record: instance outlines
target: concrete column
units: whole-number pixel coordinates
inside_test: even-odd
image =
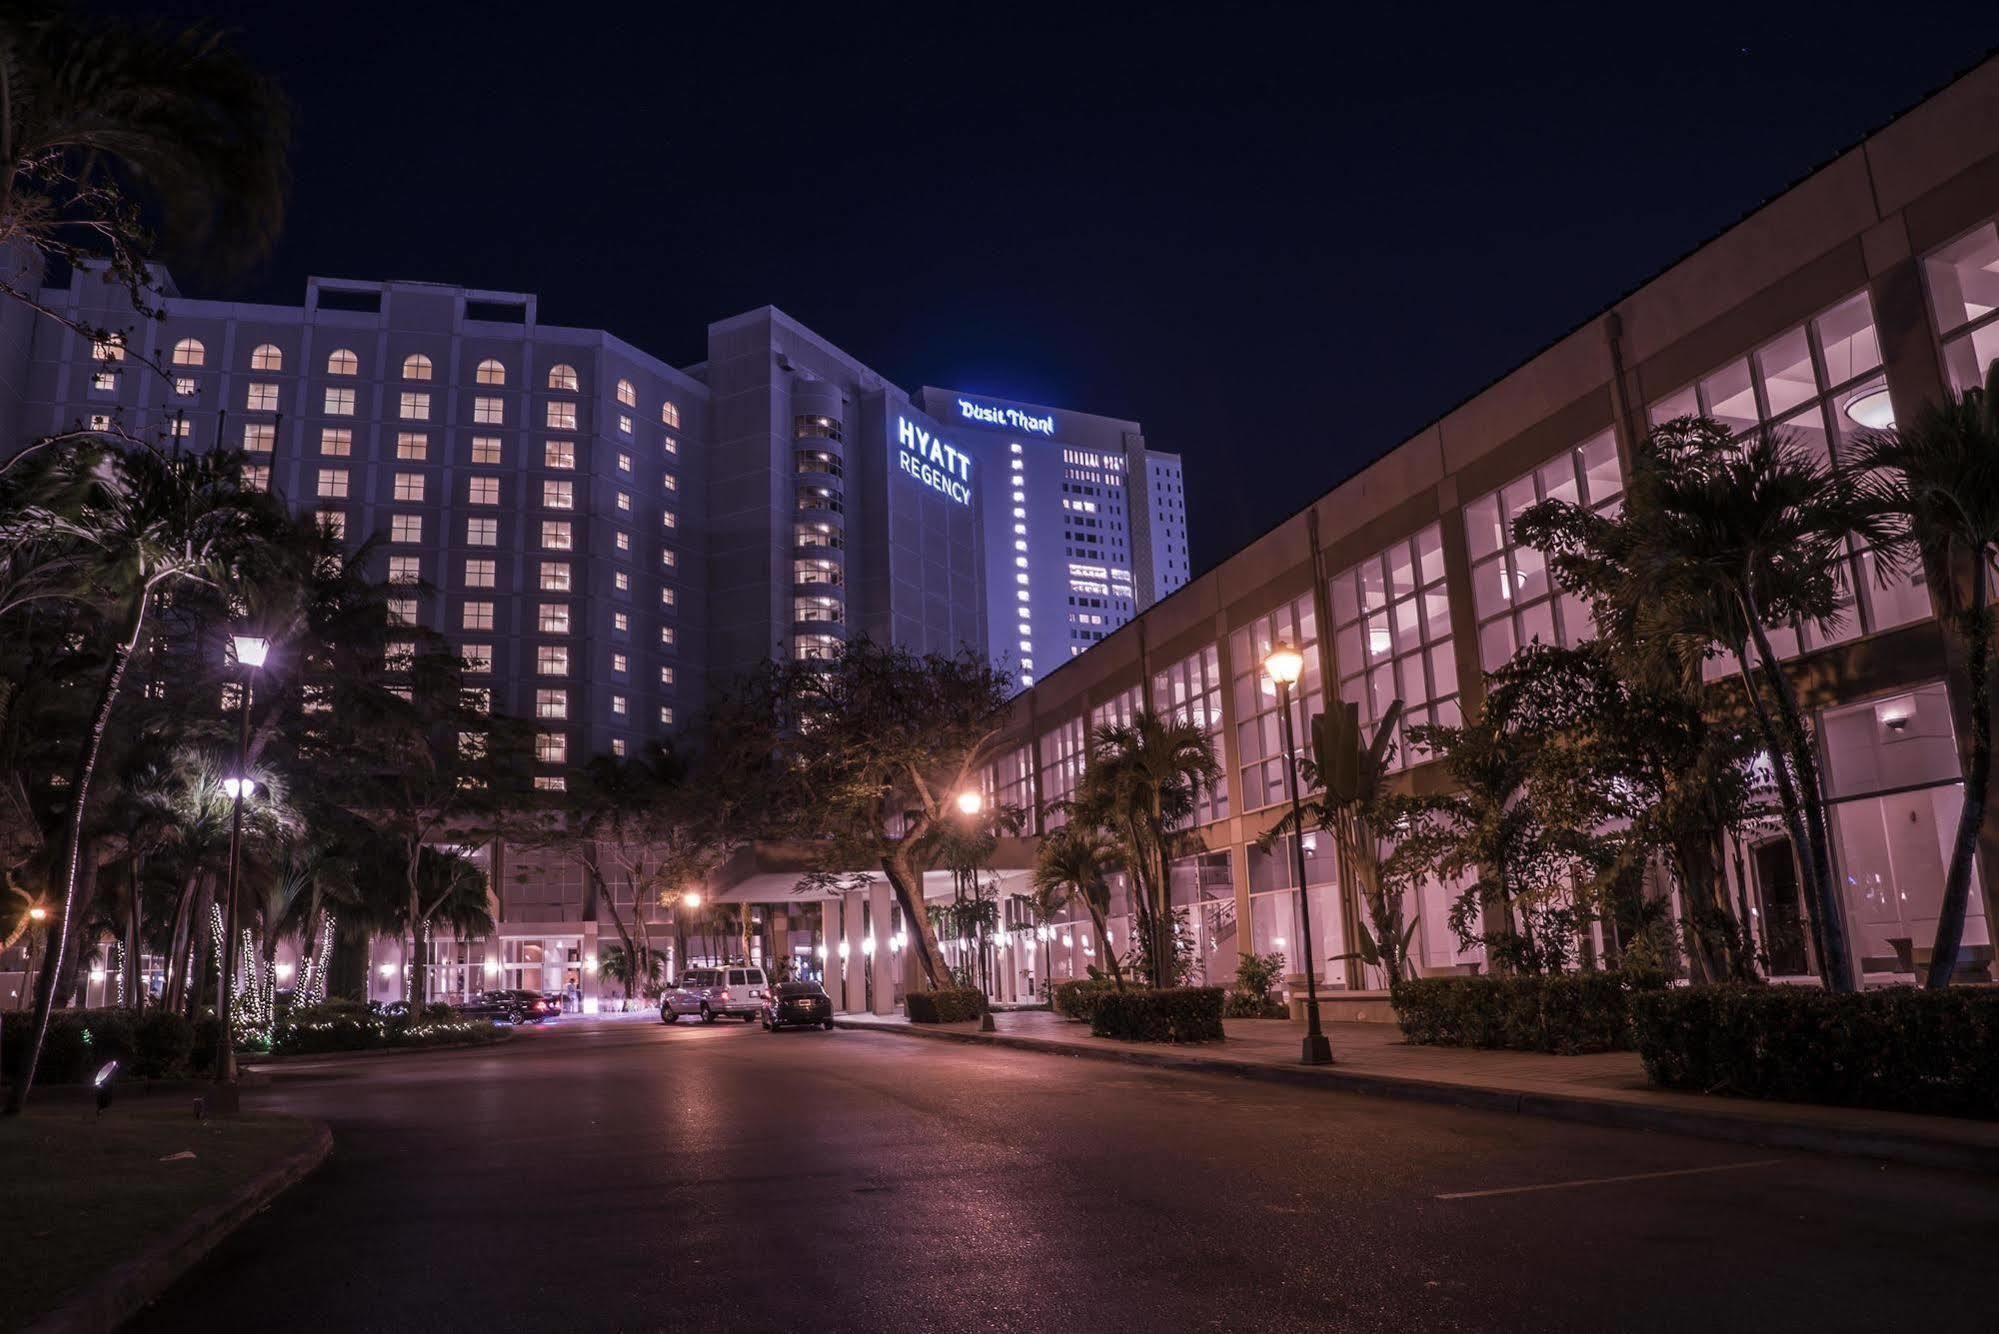
[[[895,1012],[895,990],[902,957],[890,949],[892,907],[895,895],[885,879],[871,881],[867,893],[871,930],[874,941],[873,961],[875,984],[871,1012],[878,1015],[888,1015]]]
[[[834,947],[834,960],[841,968],[841,1007],[848,1012],[865,1012],[867,1008],[865,989],[864,960],[861,949],[862,935],[861,926],[863,894],[846,891],[836,901],[838,912],[837,928],[840,933],[840,943],[845,946],[846,956],[844,960],[839,959],[839,945]]]

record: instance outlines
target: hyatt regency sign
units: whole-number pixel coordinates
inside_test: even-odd
[[[962,418],[984,424],[1052,437],[1055,421],[1053,414],[1038,416],[1022,412],[1015,408],[990,405],[960,398],[956,401]]]
[[[941,493],[960,505],[969,505],[970,495],[971,458],[928,430],[898,416],[897,428],[898,464],[901,470],[924,485]]]

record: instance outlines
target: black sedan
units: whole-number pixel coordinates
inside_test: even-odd
[[[769,988],[763,1004],[761,1019],[765,1031],[773,1031],[786,1026],[822,1027],[829,1030],[834,1027],[832,1001],[821,985],[814,982],[788,982]]]
[[[556,1013],[557,1007],[537,992],[522,990],[496,990],[483,993],[480,997],[454,1007],[462,1018],[486,1018],[496,1022],[517,1024],[542,1022]]]

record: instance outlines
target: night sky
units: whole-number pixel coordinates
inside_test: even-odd
[[[853,5],[243,5],[91,5],[92,10],[219,20],[296,103],[295,192],[283,242],[267,265],[232,284],[189,293],[298,303],[306,275],[417,279],[538,293],[543,322],[605,328],[676,365],[702,359],[706,323],[767,302],[779,306],[908,390],[931,383],[1143,420],[1151,445],[1185,455],[1195,568],[1204,569],[1978,59],[1999,37],[1986,4],[1584,7],[1560,14],[1507,5],[1469,19],[1432,5],[1389,5],[1360,20],[1348,5],[1148,7],[939,4],[894,12]]]

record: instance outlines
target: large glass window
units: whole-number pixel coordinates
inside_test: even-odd
[[[1606,431],[1513,482],[1471,502],[1464,509],[1482,668],[1489,672],[1504,664],[1518,648],[1530,643],[1572,645],[1594,636],[1594,627],[1584,601],[1556,587],[1542,553],[1517,541],[1512,525],[1520,513],[1537,502],[1552,499],[1607,509],[1622,495],[1623,482],[1613,432]],[[1443,618],[1448,631],[1448,607],[1440,601],[1428,610]],[[1350,670],[1342,655],[1342,671]]]
[[[1164,716],[1201,727],[1207,734],[1217,763],[1224,762],[1223,730],[1225,723],[1222,700],[1224,684],[1220,675],[1218,646],[1209,645],[1154,675],[1154,707]],[[1227,818],[1230,812],[1230,781],[1226,773],[1198,796],[1194,818],[1196,825]]]
[[[1944,337],[1944,362],[1953,385],[1959,392],[1981,384],[1986,370],[1999,356],[1999,224],[1989,222],[1924,259],[1924,266],[1937,332]]]
[[[1287,642],[1304,656],[1301,679],[1292,687],[1291,706],[1295,746],[1301,750],[1310,745],[1309,718],[1323,709],[1323,689],[1320,672],[1316,621],[1311,596],[1301,596],[1233,632],[1230,643],[1234,678],[1232,719],[1236,729],[1239,793],[1245,811],[1288,800],[1284,750],[1277,689],[1264,670],[1264,660],[1278,642]]]
[[[1084,718],[1077,717],[1059,725],[1039,738],[1042,797],[1047,808],[1052,808],[1073,796],[1085,763],[1086,725]],[[1045,827],[1052,829],[1066,823],[1066,817],[1060,809],[1049,809],[1044,818]]]
[[[1335,658],[1340,676],[1340,698],[1357,704],[1362,726],[1371,729],[1397,698],[1404,702],[1402,725],[1388,767],[1399,768],[1419,760],[1406,741],[1406,727],[1430,723],[1457,725],[1461,720],[1458,680],[1452,640],[1440,526],[1435,524],[1337,576],[1332,585],[1332,606],[1335,619]]]

